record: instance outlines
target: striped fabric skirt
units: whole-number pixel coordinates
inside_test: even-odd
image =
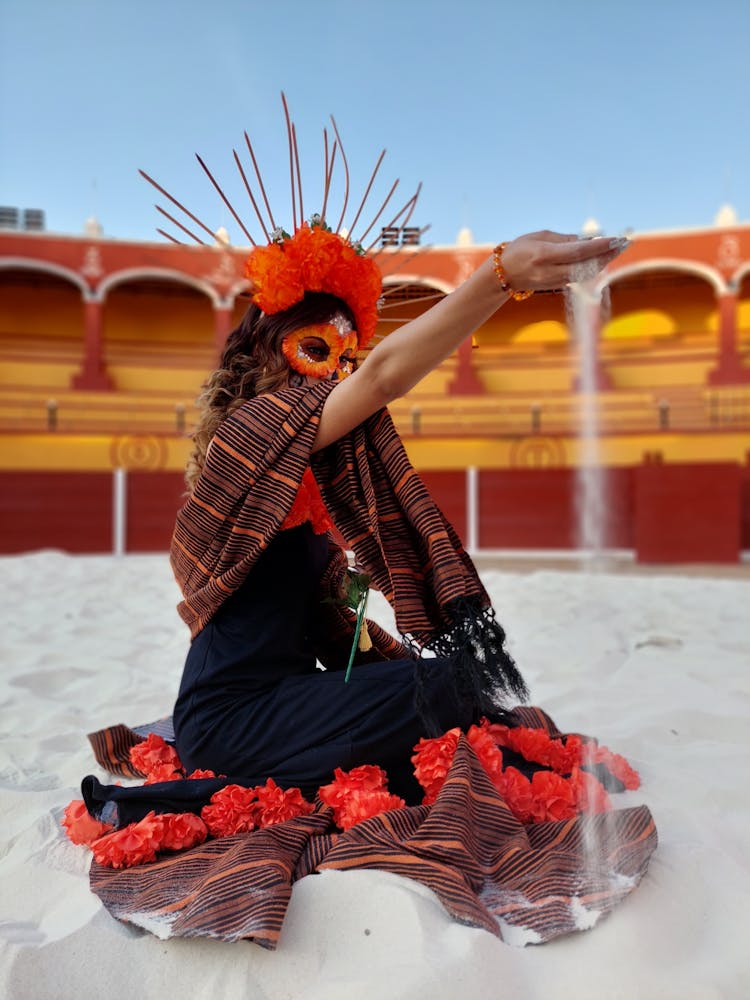
[[[333,823],[332,809],[317,800],[314,811],[260,830],[212,839],[180,853],[159,855],[155,862],[118,870],[91,863],[91,888],[114,917],[145,928],[163,938],[205,936],[228,941],[250,939],[269,949],[278,942],[294,881],[323,870],[378,869],[416,880],[433,891],[452,918],[517,944],[542,943],[555,937],[593,926],[640,883],[657,843],[656,827],[646,806],[579,815],[569,819],[522,824],[510,810],[465,738],[460,739],[443,786],[432,805],[407,806],[370,817],[341,833]],[[116,772],[129,774],[128,749],[143,738],[146,731],[117,726],[90,736],[99,763]],[[536,708],[515,709],[518,725],[543,728],[553,736],[562,736],[547,715]],[[88,778],[90,810],[92,794],[104,800],[118,791]],[[178,794],[176,785],[191,786],[190,795],[199,794],[203,781],[171,783],[170,794]],[[203,787],[207,799],[216,786],[211,780]],[[157,797],[160,788],[152,784],[143,789]],[[122,789],[123,800],[136,789]],[[196,812],[194,801],[184,807]]]

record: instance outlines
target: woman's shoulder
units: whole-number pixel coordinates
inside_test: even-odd
[[[260,395],[245,401],[228,415],[217,430],[212,440],[212,456],[218,451],[258,459],[270,449],[277,450],[283,447],[285,443],[301,434],[304,439],[312,433],[324,401],[334,383],[322,383],[318,385],[282,389]]]
[[[220,430],[240,426],[262,432],[265,437],[270,429],[277,428],[284,423],[295,413],[299,419],[306,420],[321,408],[323,401],[333,387],[333,383],[322,383],[313,386],[289,387],[262,394],[245,401],[228,416],[221,426]]]

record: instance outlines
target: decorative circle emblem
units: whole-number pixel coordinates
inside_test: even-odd
[[[113,468],[139,469],[153,471],[164,468],[167,458],[167,447],[164,439],[151,435],[126,435],[113,438],[110,448],[110,460]]]
[[[509,458],[511,467],[542,468],[559,467],[565,465],[565,447],[561,439],[547,436],[534,435],[516,439],[511,445]]]

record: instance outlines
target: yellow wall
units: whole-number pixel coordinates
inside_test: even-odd
[[[183,437],[148,435],[69,435],[53,434],[0,434],[0,470],[37,470],[104,471],[113,468],[113,455],[160,454],[158,467],[170,471],[183,471],[190,449],[190,442]],[[418,469],[461,469],[472,465],[481,468],[503,468],[522,465],[550,465],[575,466],[579,455],[579,444],[574,438],[496,437],[468,437],[420,438],[405,434],[405,445],[410,458]],[[695,462],[732,461],[744,464],[750,438],[747,433],[695,434],[620,435],[604,437],[601,442],[602,462],[611,466],[640,465],[645,451],[660,451],[667,462]],[[554,461],[544,461],[545,450],[556,457]],[[131,467],[151,467],[136,459]]]
[[[109,293],[103,307],[103,328],[105,345],[109,346],[119,341],[131,343],[136,350],[141,344],[150,345],[158,344],[170,349],[173,345],[207,346],[212,347],[214,338],[214,314],[212,304],[207,297],[189,288],[166,283],[160,288],[142,288],[136,284],[120,286]]]
[[[84,324],[82,299],[80,290],[70,285],[41,283],[37,285],[17,284],[8,279],[4,280],[0,271],[0,341],[18,337],[31,338],[38,336],[53,339],[62,343],[66,341],[82,346]]]

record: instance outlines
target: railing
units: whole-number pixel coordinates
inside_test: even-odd
[[[68,391],[49,396],[41,389],[0,391],[0,432],[17,432],[183,434],[196,420],[195,406],[165,393],[79,393]],[[390,408],[401,433],[414,436],[457,436],[576,435],[579,429],[579,396],[563,393],[537,400],[524,393],[513,396],[469,397],[431,396],[398,400]],[[601,434],[728,431],[750,429],[750,388],[704,389],[689,387],[673,387],[660,393],[618,391],[602,392],[596,397]]]

